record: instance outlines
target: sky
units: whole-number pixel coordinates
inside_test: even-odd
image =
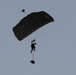
[[[0,75],[76,75],[76,0],[0,0]],[[54,22],[48,24],[42,27],[38,30],[33,33],[23,40],[22,41],[18,41],[16,37],[15,37],[13,32],[12,29],[23,17],[28,16],[24,13],[20,11],[24,8],[29,15],[32,12],[44,11],[46,12],[54,18]],[[35,64],[31,64],[30,61],[31,59],[32,61],[32,54],[30,54],[30,49],[31,51],[30,44],[32,43],[30,43],[32,39],[36,39],[36,43],[37,43],[36,47],[35,56]]]

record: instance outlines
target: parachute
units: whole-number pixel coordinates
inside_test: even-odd
[[[15,35],[18,40],[20,41],[27,37],[28,36],[41,27],[47,24],[48,23],[55,21],[54,20],[49,14],[43,11],[38,11],[40,12],[33,12],[29,14],[25,17],[14,27],[13,28],[14,35]]]

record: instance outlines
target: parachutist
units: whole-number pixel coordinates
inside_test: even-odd
[[[35,46],[36,44],[35,39],[31,41],[31,49],[30,53],[32,53],[32,51],[37,51],[35,50]]]
[[[35,64],[35,61],[33,60],[29,61],[33,64]]]

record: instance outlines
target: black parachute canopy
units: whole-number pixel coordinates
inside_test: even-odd
[[[35,12],[31,13],[25,17],[14,27],[13,26],[13,31],[18,40],[21,41],[22,40],[35,31],[46,24],[50,22],[53,22],[54,20],[49,14],[43,11],[39,11],[41,12]]]

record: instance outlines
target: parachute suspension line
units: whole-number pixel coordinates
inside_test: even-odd
[[[33,64],[35,64],[34,57],[34,50],[33,53],[33,58],[30,62]]]
[[[34,35],[34,39],[37,40],[40,38],[40,34],[44,31],[42,29],[42,32],[39,30],[35,32]]]
[[[33,52],[33,61],[34,59],[34,50]]]

